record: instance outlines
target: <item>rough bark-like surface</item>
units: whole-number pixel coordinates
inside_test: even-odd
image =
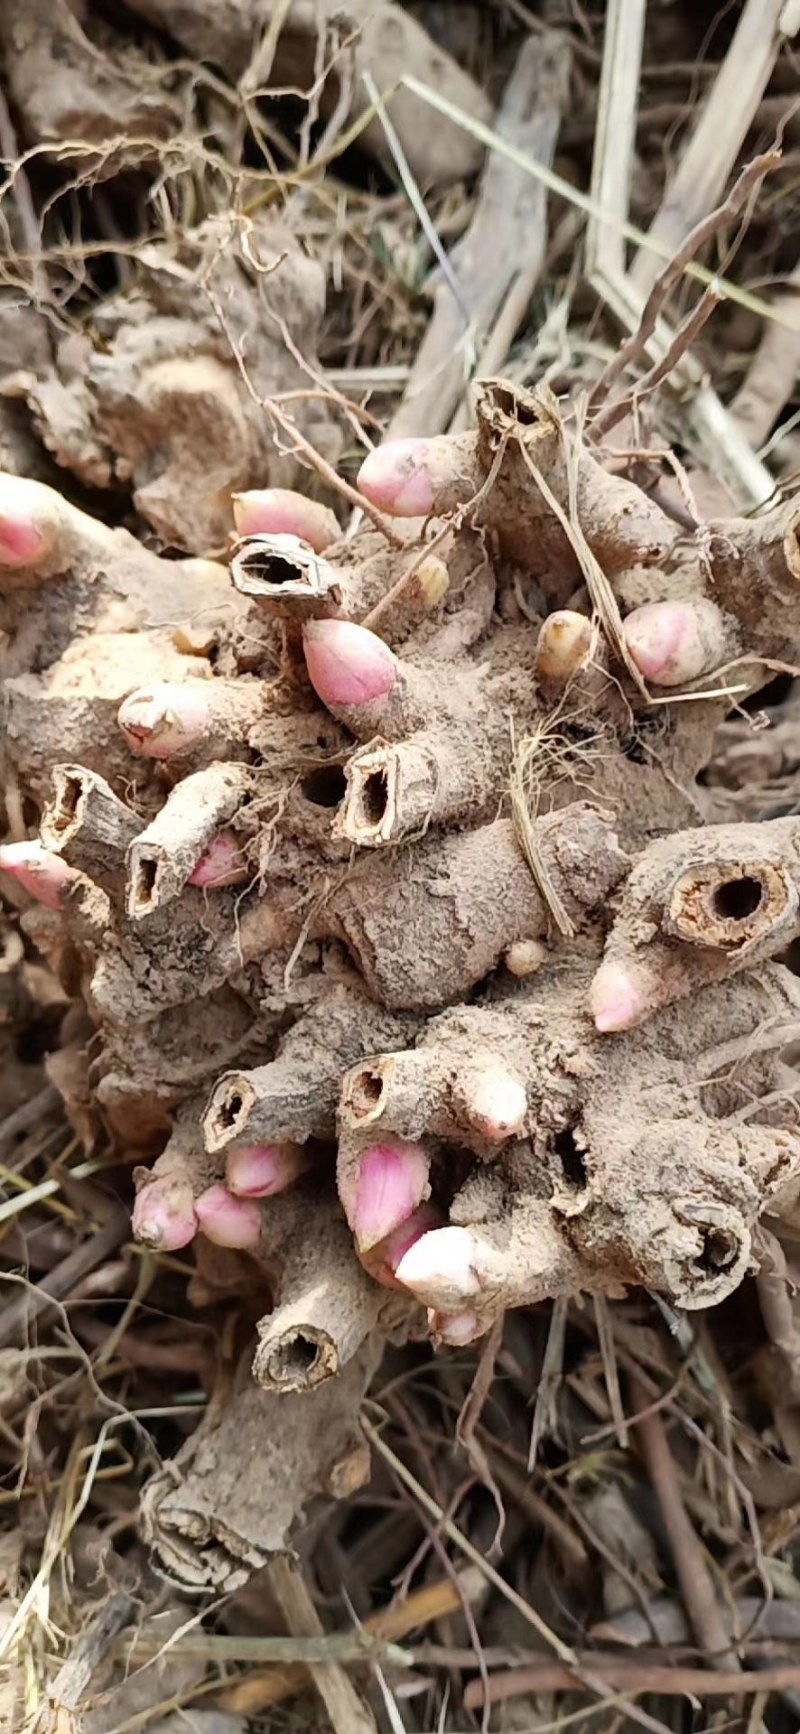
[[[239,1368],[228,1405],[208,1416],[175,1460],[148,1484],[143,1507],[144,1531],[167,1575],[184,1585],[221,1594],[235,1590],[274,1555],[292,1552],[292,1534],[315,1499],[354,1492],[369,1470],[357,1424],[358,1407],[378,1360],[378,1343],[366,1345],[337,1382],[329,1383],[310,1395],[272,1395],[252,1383],[246,1361]]]
[[[289,486],[302,474],[296,459],[277,444],[262,402],[271,396],[307,386],[308,376],[296,358],[298,345],[312,367],[324,308],[324,273],[275,217],[261,216],[244,223],[227,216],[209,220],[174,243],[139,248],[135,287],[100,304],[89,328],[57,341],[52,368],[30,375],[27,394],[47,449],[85,484],[102,488],[130,488],[135,506],[167,545],[196,554],[220,549],[232,527],[231,495],[257,485]],[[296,407],[300,429],[333,461],[338,454],[340,439],[323,406],[312,398]]]
[[[792,502],[760,518],[708,525],[690,535],[562,425],[552,405],[499,383],[482,387],[477,433],[425,443],[397,461],[417,520],[393,541],[373,530],[315,551],[287,533],[247,535],[228,572],[212,560],[170,560],[94,520],[39,483],[0,478],[0,511],[11,556],[2,568],[4,786],[17,841],[0,854],[4,885],[27,933],[96,1026],[87,1058],[59,1079],[75,1116],[88,1115],[136,1161],[134,1232],[156,1251],[198,1250],[197,1301],[234,1299],[249,1329],[252,1372],[178,1486],[154,1493],[152,1532],[165,1559],[194,1582],[223,1587],[285,1545],[299,1507],[327,1482],[375,1341],[387,1335],[480,1336],[503,1309],[575,1291],[614,1296],[639,1283],[690,1309],[728,1296],[751,1266],[757,1219],[793,1216],[800,1191],[800,1145],[785,1103],[786,1064],[800,1028],[797,982],[774,958],[800,933],[798,821],[739,822],[735,723],[718,733],[733,659],[740,689],[763,682],[763,658],[789,658],[799,628]],[[252,1485],[214,1480],[219,1444],[240,1413],[253,1438],[268,1413],[275,1495],[255,1524]],[[664,601],[684,638],[648,685],[652,605]]]

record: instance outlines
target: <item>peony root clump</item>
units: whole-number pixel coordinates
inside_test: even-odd
[[[258,1524],[241,1494],[224,1535],[206,1508],[202,1441],[193,1443],[186,1491],[154,1489],[148,1521],[163,1555],[195,1581],[225,1586],[279,1547],[309,1493],[354,1487],[365,1468],[347,1423],[386,1337],[461,1344],[481,1337],[505,1309],[578,1292],[612,1297],[641,1284],[682,1308],[707,1308],[732,1292],[752,1266],[755,1224],[792,1220],[800,1197],[800,1143],[785,1092],[800,1022],[798,981],[776,958],[800,932],[800,826],[795,818],[742,819],[729,703],[793,660],[800,626],[798,502],[688,530],[583,442],[552,399],[494,380],[480,387],[477,431],[379,446],[360,471],[368,527],[344,537],[331,510],[280,485],[242,493],[230,569],[209,558],[167,559],[79,511],[42,484],[5,475],[0,486],[5,784],[15,813],[38,817],[0,850],[4,892],[67,992],[86,1005],[96,1034],[81,1050],[92,1113],[134,1163],[133,1234],[155,1251],[196,1253],[195,1299],[244,1296],[254,1335],[246,1356],[280,1442],[299,1410],[325,1432],[325,1466],[316,1457]],[[163,477],[140,482],[139,505],[154,521]],[[255,1414],[252,1378],[241,1371],[237,1414]]]

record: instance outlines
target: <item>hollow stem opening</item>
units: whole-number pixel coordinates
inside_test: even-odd
[[[137,858],[133,884],[133,907],[140,912],[150,911],[155,905],[158,879],[159,862],[158,858],[140,854]]]
[[[764,888],[760,880],[754,877],[744,876],[743,877],[722,882],[714,891],[712,900],[714,912],[720,919],[739,921],[746,920],[758,910],[764,897]]]
[[[53,829],[62,834],[70,828],[76,820],[83,790],[80,778],[66,773],[60,780],[56,807],[53,816]]]

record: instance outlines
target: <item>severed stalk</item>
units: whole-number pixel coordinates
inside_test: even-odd
[[[52,801],[44,810],[40,826],[41,839],[45,847],[62,856],[68,864],[102,884],[120,879],[124,871],[126,851],[143,828],[143,821],[118,797],[102,776],[79,765],[65,764],[55,766],[53,774],[54,792]]]

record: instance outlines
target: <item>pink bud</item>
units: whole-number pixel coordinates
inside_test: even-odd
[[[494,1142],[500,1142],[521,1131],[527,1111],[527,1095],[523,1084],[509,1072],[499,1067],[477,1074],[465,1087],[465,1107],[471,1125],[486,1138]]]
[[[655,684],[669,688],[691,682],[721,659],[725,646],[724,626],[716,604],[699,601],[647,604],[633,611],[625,620],[624,633],[628,649],[641,673]]]
[[[286,534],[297,537],[307,544],[317,553],[321,553],[342,534],[335,514],[328,508],[291,489],[267,488],[246,491],[233,496],[233,513],[237,532],[242,537],[260,533],[273,534]]]
[[[480,1292],[481,1284],[476,1270],[477,1250],[474,1234],[468,1229],[456,1226],[447,1226],[422,1235],[401,1258],[395,1273],[399,1283],[409,1289],[436,1310],[452,1312],[459,1310],[461,1301],[470,1299]]]
[[[247,876],[247,865],[239,842],[231,831],[222,831],[213,838],[198,860],[189,878],[188,884],[213,889],[240,882]]]
[[[191,1185],[180,1171],[147,1178],[136,1196],[132,1218],[134,1238],[155,1251],[176,1251],[189,1244],[198,1230]]]
[[[589,989],[589,1005],[597,1030],[601,1033],[621,1032],[635,1027],[649,1010],[642,986],[631,971],[610,958],[600,964]]]
[[[274,1195],[289,1187],[308,1166],[308,1157],[303,1146],[287,1142],[273,1145],[261,1144],[237,1147],[228,1154],[226,1168],[227,1187],[235,1196],[256,1198]]]
[[[176,684],[162,683],[149,688],[138,689],[125,699],[119,709],[117,719],[133,752],[139,756],[166,759],[191,747],[207,733],[210,722],[210,711],[207,699],[197,691]]]
[[[480,1322],[476,1314],[468,1311],[450,1314],[429,1309],[428,1314],[428,1323],[431,1335],[449,1346],[465,1346],[486,1332],[486,1326]]]
[[[360,1261],[369,1274],[379,1283],[396,1289],[402,1286],[396,1279],[396,1271],[400,1262],[408,1251],[423,1235],[441,1225],[441,1215],[433,1205],[428,1203],[422,1205],[404,1222],[381,1242],[368,1250],[359,1250]]]
[[[369,630],[349,621],[328,619],[307,621],[303,633],[305,658],[312,687],[326,706],[350,707],[364,704],[390,694],[397,680],[397,661],[384,642]]]
[[[31,502],[31,495],[34,491],[30,484],[11,476],[0,477],[0,567],[17,568],[32,564],[47,552],[52,539],[37,524]]]
[[[0,846],[0,869],[12,877],[38,902],[51,909],[60,909],[67,887],[80,878],[80,874],[57,855],[48,851],[36,840]]]
[[[406,517],[425,516],[434,509],[434,496],[427,461],[431,441],[420,438],[394,440],[372,451],[361,466],[357,483],[364,495],[377,507],[395,515]]]
[[[396,1138],[388,1137],[363,1151],[358,1163],[354,1198],[348,1185],[345,1189],[344,1206],[359,1250],[364,1251],[374,1246],[406,1221],[425,1197],[428,1185],[429,1162],[421,1146]]]
[[[234,1197],[224,1184],[217,1183],[201,1194],[196,1201],[195,1210],[200,1230],[215,1244],[227,1247],[244,1249],[256,1246],[259,1242],[261,1230],[261,1208],[257,1203],[241,1198]]]

